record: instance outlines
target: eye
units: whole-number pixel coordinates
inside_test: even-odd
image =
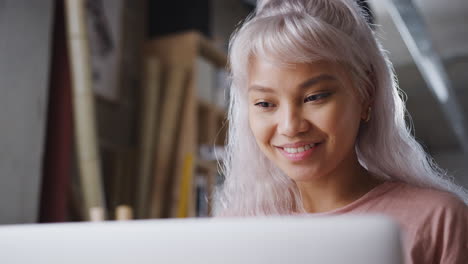
[[[259,102],[253,105],[260,107],[261,108],[267,108],[275,106],[271,103],[267,102]]]
[[[317,101],[321,99],[323,99],[331,95],[331,92],[326,92],[328,93],[324,93],[312,95],[307,97],[304,101],[304,103],[311,101]]]

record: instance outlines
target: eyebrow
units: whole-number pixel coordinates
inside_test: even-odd
[[[299,85],[297,86],[301,89],[304,89],[315,85],[323,81],[335,81],[338,79],[337,78],[331,75],[327,74],[322,74],[315,77],[313,77],[305,81]],[[265,87],[257,85],[253,85],[248,88],[249,92],[253,90],[263,92],[272,93],[276,92],[271,88]]]

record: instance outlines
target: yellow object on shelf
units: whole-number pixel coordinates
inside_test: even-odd
[[[180,194],[180,200],[178,208],[178,212],[177,217],[180,218],[184,218],[188,217],[189,204],[191,197],[191,191],[193,179],[193,154],[188,154],[185,159],[183,169],[183,173]]]

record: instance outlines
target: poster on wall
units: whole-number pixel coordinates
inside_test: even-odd
[[[120,81],[119,77],[120,75],[122,52],[121,42],[122,32],[122,20],[124,0],[86,0],[87,22],[91,55],[92,72],[93,88],[96,95],[109,101],[117,102],[119,99]]]

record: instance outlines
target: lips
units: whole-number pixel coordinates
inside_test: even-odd
[[[277,147],[281,154],[289,160],[292,161],[300,161],[305,160],[311,156],[313,152],[315,152],[318,147],[320,147],[322,142],[317,142],[319,143],[300,143],[288,144]]]
[[[316,143],[310,143],[312,144],[307,144],[299,147],[297,148],[291,148],[285,147],[282,149],[289,153],[299,153],[308,150],[316,145]]]
[[[277,145],[277,147],[284,148],[295,148],[304,147],[306,145],[314,144],[318,144],[322,142],[318,140],[314,140],[316,141],[303,141],[292,143],[285,144],[281,145]]]

